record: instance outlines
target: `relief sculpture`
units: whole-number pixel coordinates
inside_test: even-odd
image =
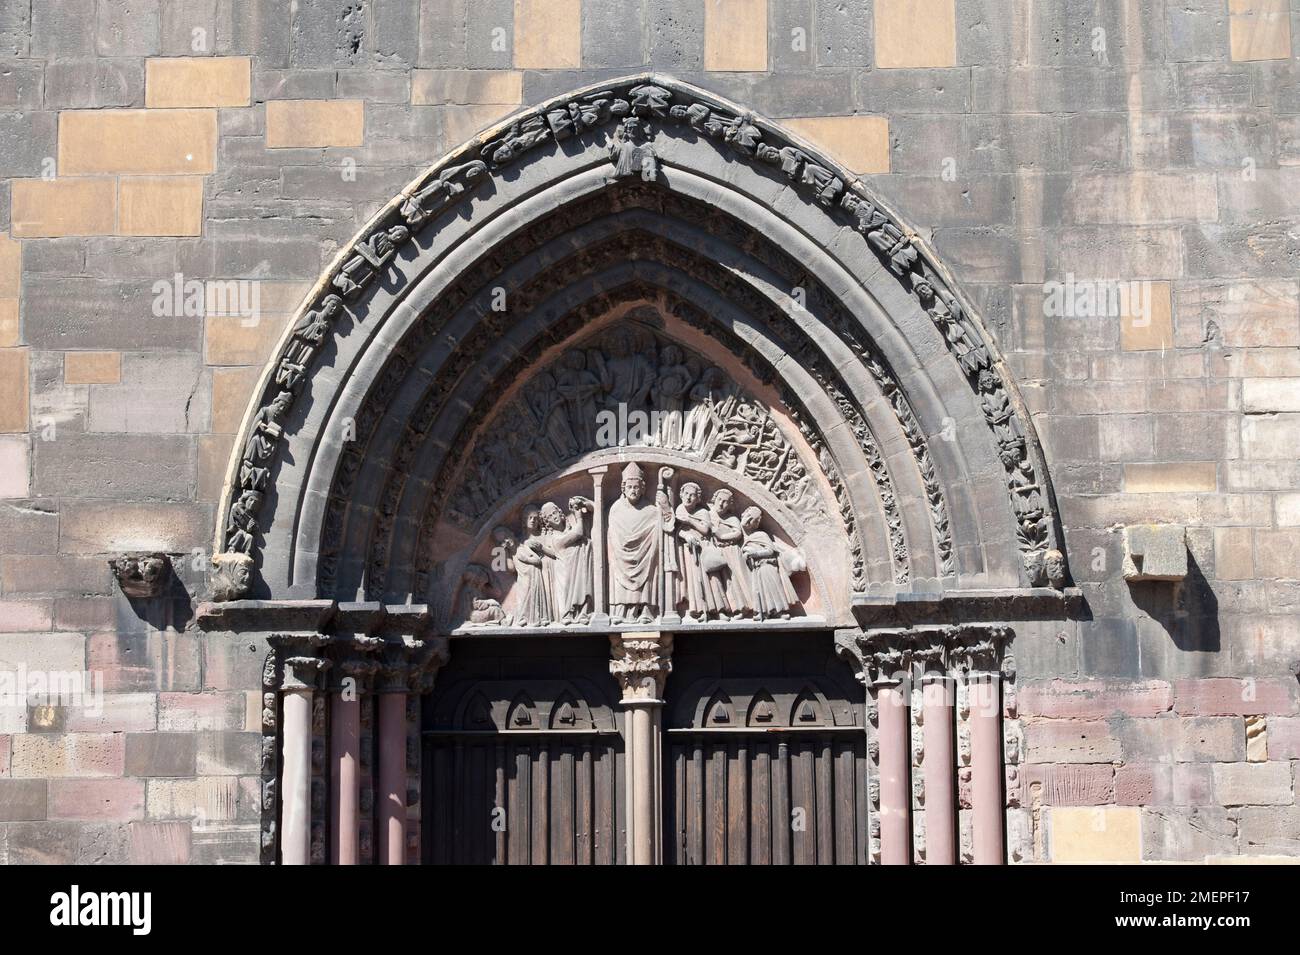
[[[533,628],[586,625],[606,607],[612,624],[647,625],[674,613],[687,623],[787,620],[805,613],[796,580],[808,571],[804,554],[773,531],[763,510],[751,504],[737,514],[736,493],[728,487],[717,487],[707,502],[699,481],[687,479],[674,486],[674,468],[661,467],[652,497],[643,465],[631,462],[617,474],[618,495],[601,515],[594,497],[569,495],[566,508],[551,500],[527,504],[521,509],[519,534],[499,526],[483,546],[492,552],[495,575],[482,564],[471,563],[461,576],[460,621],[470,626]],[[602,555],[607,575],[596,572]]]
[[[655,447],[725,467],[761,485],[806,522],[828,520],[822,500],[812,485],[812,476],[766,406],[740,390],[722,370],[645,327],[626,322],[570,349],[534,374],[476,438],[451,498],[449,519],[470,530],[500,498],[592,452],[617,447]]]

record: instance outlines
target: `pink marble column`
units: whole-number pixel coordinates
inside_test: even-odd
[[[924,738],[924,764],[926,843],[925,861],[932,865],[954,865],[957,861],[956,827],[957,823],[954,702],[955,687],[952,679],[940,674],[929,674],[924,678],[922,687]]]
[[[331,699],[330,742],[331,804],[331,841],[330,862],[335,865],[356,865],[359,859],[360,743],[360,692],[335,691]]]
[[[280,834],[280,861],[282,865],[307,865],[310,861],[311,831],[311,749],[313,694],[319,675],[329,665],[329,661],[314,657],[293,656],[284,660],[282,690],[280,799],[281,803]]]
[[[877,730],[880,794],[881,860],[883,864],[906,865],[911,863],[909,772],[909,719],[905,696],[906,689],[900,681],[890,678],[877,680],[874,684],[877,710]]]
[[[975,864],[1003,864],[1005,860],[1004,847],[1004,828],[1003,763],[1001,721],[1000,678],[997,673],[972,673],[968,685],[971,741],[974,860]]]
[[[405,863],[406,849],[406,689],[382,689],[378,697],[378,764],[379,788],[376,795],[378,820],[377,863],[388,865],[401,865]]]
[[[626,753],[628,802],[626,818],[629,862],[635,865],[662,864],[661,794],[662,790],[662,732],[661,713],[665,681],[671,669],[672,634],[659,632],[611,634],[611,656],[610,671],[622,688],[622,704],[627,711],[625,749]]]

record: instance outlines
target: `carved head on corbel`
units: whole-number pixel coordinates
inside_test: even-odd
[[[248,594],[251,588],[253,569],[253,559],[250,554],[231,552],[215,554],[212,560],[212,571],[210,577],[210,583],[213,600],[219,602],[232,601],[242,599]]]
[[[147,598],[156,597],[163,593],[172,572],[171,560],[169,556],[163,553],[130,553],[111,558],[108,562],[123,594],[131,598]]]

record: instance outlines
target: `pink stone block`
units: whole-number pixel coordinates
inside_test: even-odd
[[[1212,793],[1212,763],[1143,764],[1138,763],[1117,766],[1115,779],[1116,803],[1122,805],[1206,807],[1215,804]]]
[[[207,693],[160,693],[158,700],[158,731],[182,732],[243,729],[246,705],[245,696],[243,692],[211,692]]]
[[[130,860],[132,864],[189,864],[191,852],[191,824],[187,822],[149,822],[133,821],[130,825]]]
[[[48,819],[53,820],[123,821],[138,819],[144,816],[145,789],[143,781],[134,779],[112,779],[92,780],[50,779]]]
[[[1038,797],[1043,805],[1069,806],[1107,805],[1114,802],[1115,790],[1114,768],[1109,764],[1076,764],[1054,765],[1030,764],[1022,767],[1021,774],[1023,790],[1022,805],[1032,805],[1034,787],[1038,787]]]
[[[1300,717],[1270,717],[1266,723],[1266,737],[1267,755],[1270,760],[1300,760]]]
[[[1041,763],[1107,763],[1120,761],[1121,756],[1121,742],[1111,734],[1107,723],[1100,721],[1074,720],[1031,720],[1024,723],[1027,761]]]
[[[66,709],[66,729],[70,732],[137,732],[154,730],[157,722],[157,696],[151,693],[105,693],[97,710],[80,707]]]
[[[64,734],[26,733],[12,738],[11,773],[15,778],[112,777],[122,776],[125,760],[125,737],[121,734],[100,734],[82,733]]]
[[[1211,716],[1273,714],[1291,715],[1300,712],[1300,696],[1295,678],[1246,678],[1207,678],[1182,680],[1175,685],[1175,710],[1181,714]]]
[[[1155,779],[1155,767],[1148,765],[1122,765],[1115,769],[1115,800],[1118,805],[1130,806],[1139,805],[1150,805],[1154,803]]]
[[[11,735],[0,735],[0,777],[10,777]]]
[[[0,600],[0,630],[11,633],[22,632],[49,632],[53,626],[53,600],[31,599],[33,600]]]
[[[1153,681],[1138,683],[1109,684],[1101,681],[1074,682],[1055,679],[1048,683],[1029,684],[1019,689],[1019,702],[1021,715],[1058,719],[1103,719],[1116,715],[1139,716],[1154,716],[1167,712],[1173,704],[1173,692],[1169,682]]]

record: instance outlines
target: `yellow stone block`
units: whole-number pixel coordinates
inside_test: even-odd
[[[573,69],[581,66],[581,0],[514,0],[514,65],[521,69]]]
[[[259,365],[233,368],[215,368],[212,374],[212,385],[211,434],[233,434],[237,432],[247,409],[253,390],[259,380],[262,369]]]
[[[200,236],[202,232],[204,188],[202,179],[198,177],[121,178],[119,189],[119,233],[128,236]]]
[[[21,275],[21,243],[12,240],[6,235],[0,233],[0,298],[18,298],[20,293]]]
[[[178,57],[174,58],[153,58],[146,60],[146,108],[225,107],[249,106],[251,102],[251,66],[249,57]]]
[[[1124,469],[1124,491],[1128,493],[1182,493],[1211,492],[1217,490],[1217,470],[1215,462],[1177,462],[1173,463],[1153,463],[1125,464]]]
[[[29,391],[28,354],[26,348],[0,348],[0,433],[26,433],[29,429]]]
[[[210,109],[176,109],[172,110],[82,110],[62,111],[59,116],[58,169],[60,175],[124,174],[151,175],[197,175],[213,172],[217,137],[217,111]]]
[[[111,178],[97,179],[13,180],[11,197],[11,231],[15,237],[51,237],[97,235],[112,235],[115,231],[117,207],[117,181]]]
[[[704,65],[708,71],[766,71],[768,67],[768,53],[767,0],[705,0],[705,32]]]
[[[1123,283],[1120,288],[1129,290],[1121,293],[1121,342],[1123,350],[1152,350],[1172,348],[1174,343],[1172,315],[1172,300],[1170,282],[1141,281]]]
[[[0,299],[0,348],[6,348],[18,345],[20,341],[19,303],[17,299]]]
[[[315,147],[356,147],[362,145],[364,132],[364,103],[359,100],[271,100],[266,103],[266,144],[270,148]]]
[[[1290,17],[1289,0],[1229,0],[1229,20],[1230,52],[1232,61],[1249,61],[1291,58]]]
[[[121,379],[121,352],[67,352],[64,358],[64,382],[70,385],[95,384],[118,384]]]
[[[272,315],[263,312],[253,316],[209,314],[205,319],[205,362],[210,365],[261,365],[268,360],[290,316],[286,313]]]
[[[956,66],[955,17],[954,0],[874,0],[875,65],[879,68],[943,68]]]
[[[878,116],[838,116],[828,117],[796,118],[782,121],[785,125],[855,173],[862,174],[888,173],[890,168],[889,129],[887,118]]]
[[[1141,833],[1140,810],[1136,807],[1102,807],[1054,807],[1050,809],[1051,861],[1060,863],[1101,862],[1141,862]]]

